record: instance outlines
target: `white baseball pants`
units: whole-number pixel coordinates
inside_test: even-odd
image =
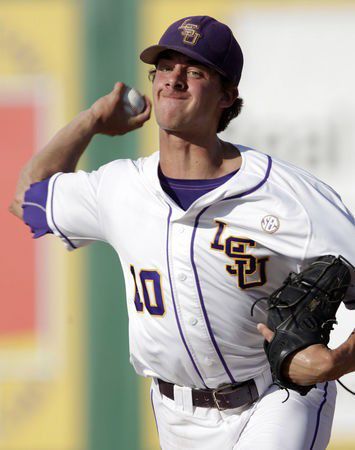
[[[231,410],[221,411],[215,408],[204,408],[192,406],[190,388],[175,388],[175,400],[171,400],[160,393],[157,381],[153,379],[151,391],[151,398],[157,425],[161,448],[163,450],[287,450],[324,450],[329,442],[335,406],[336,392],[335,382],[324,383],[313,389],[306,396],[302,396],[296,392],[289,390],[290,396],[286,402],[287,392],[274,386],[264,386],[263,393],[259,400],[252,405]],[[262,387],[259,380],[258,386],[259,392]]]

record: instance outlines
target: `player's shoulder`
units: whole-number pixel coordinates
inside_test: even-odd
[[[269,183],[274,184],[280,188],[291,193],[295,193],[315,191],[319,192],[327,196],[340,198],[339,196],[333,188],[310,172],[289,162],[253,149],[244,147],[244,150],[249,158],[254,158],[257,162],[262,156],[260,155],[268,156],[271,161],[271,166],[268,181]]]
[[[289,162],[273,157],[273,167],[274,165],[273,176],[277,181],[290,190],[296,193],[303,193],[304,195],[311,194],[315,192],[329,199],[330,200],[341,201],[340,195],[327,183],[319,178],[314,174]]]
[[[119,159],[111,161],[106,164],[101,166],[98,170],[104,178],[108,177],[117,179],[118,176],[121,179],[131,179],[132,176],[137,175],[137,176],[150,165],[155,166],[158,158],[157,152],[152,154],[152,155],[135,159],[128,158],[124,159]]]

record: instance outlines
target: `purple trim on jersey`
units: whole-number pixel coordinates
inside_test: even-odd
[[[201,306],[207,327],[211,340],[217,353],[224,368],[232,383],[236,383],[235,382],[234,378],[229,369],[225,361],[214,336],[213,332],[208,316],[205,306],[202,292],[197,270],[196,265],[194,259],[194,244],[199,221],[200,218],[204,212],[212,205],[209,205],[203,209],[197,216],[195,220],[194,228],[191,240],[190,251],[190,256],[194,274],[199,297]],[[272,161],[271,157],[268,156],[268,166],[264,177],[262,181],[252,188],[246,191],[231,197],[226,198],[221,201],[232,199],[239,198],[254,192],[262,186],[267,180],[271,171]]]
[[[319,428],[320,420],[320,416],[323,408],[327,400],[327,394],[328,382],[326,382],[324,389],[324,393],[323,400],[319,407],[317,415],[317,421],[315,431],[311,445],[310,450],[313,450],[314,445],[316,440]]]
[[[197,216],[195,221],[194,228],[191,241],[190,252],[190,256],[194,274],[200,302],[204,317],[211,340],[215,349],[224,368],[230,379],[231,383],[235,383],[235,380],[228,367],[224,359],[217,343],[215,339],[214,335],[208,316],[205,306],[201,288],[197,271],[196,265],[194,259],[194,245],[195,237],[198,226],[199,218],[209,207],[205,207]]]
[[[219,178],[203,180],[197,179],[189,180],[191,179],[178,179],[166,177],[159,167],[158,170],[158,174],[160,182],[162,188],[183,210],[187,210],[196,200],[212,190],[220,186],[226,182],[236,174],[238,170]]]
[[[48,191],[49,177],[48,179],[31,184],[29,189],[25,193],[24,201],[22,206],[23,210],[23,221],[30,227],[33,234],[33,238],[38,238],[49,233],[53,233],[48,224],[46,216],[46,206]]]
[[[268,162],[268,166],[264,177],[257,185],[250,189],[244,192],[231,197],[226,198],[221,201],[228,200],[238,198],[240,198],[246,195],[248,195],[254,192],[260,188],[267,180],[270,174],[271,169],[272,165],[272,160],[270,156],[268,155],[267,154]]]
[[[60,175],[58,175],[55,179],[53,183],[52,189],[51,206],[51,215],[53,223],[56,229],[63,239],[74,249],[78,248],[72,243],[68,237],[64,235],[64,233],[60,230],[55,221],[54,218],[53,204],[54,192],[55,185]]]
[[[168,204],[169,212],[167,222],[167,233],[166,248],[167,264],[169,281],[172,297],[175,315],[180,335],[185,347],[188,354],[196,371],[204,385],[207,388],[203,378],[195,362],[193,357],[187,344],[182,330],[177,311],[175,299],[173,289],[170,270],[169,259],[169,239],[170,221],[172,213],[172,209]]]

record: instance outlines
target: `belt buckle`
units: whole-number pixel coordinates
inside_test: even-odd
[[[220,400],[218,400],[217,395],[219,393],[226,389],[230,388],[234,388],[232,387],[236,385],[234,384],[224,384],[226,385],[221,385],[221,386],[217,388],[212,390],[212,395],[214,402],[216,406],[219,411],[223,411],[229,408],[226,407],[223,407],[219,405]]]

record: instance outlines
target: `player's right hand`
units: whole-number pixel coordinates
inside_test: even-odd
[[[128,132],[141,127],[150,118],[151,110],[151,103],[148,97],[144,96],[146,107],[143,112],[135,116],[130,116],[124,109],[122,98],[125,86],[123,82],[117,82],[110,93],[100,98],[91,106],[90,110],[95,119],[95,134],[103,134],[113,136],[118,135],[122,135]]]

